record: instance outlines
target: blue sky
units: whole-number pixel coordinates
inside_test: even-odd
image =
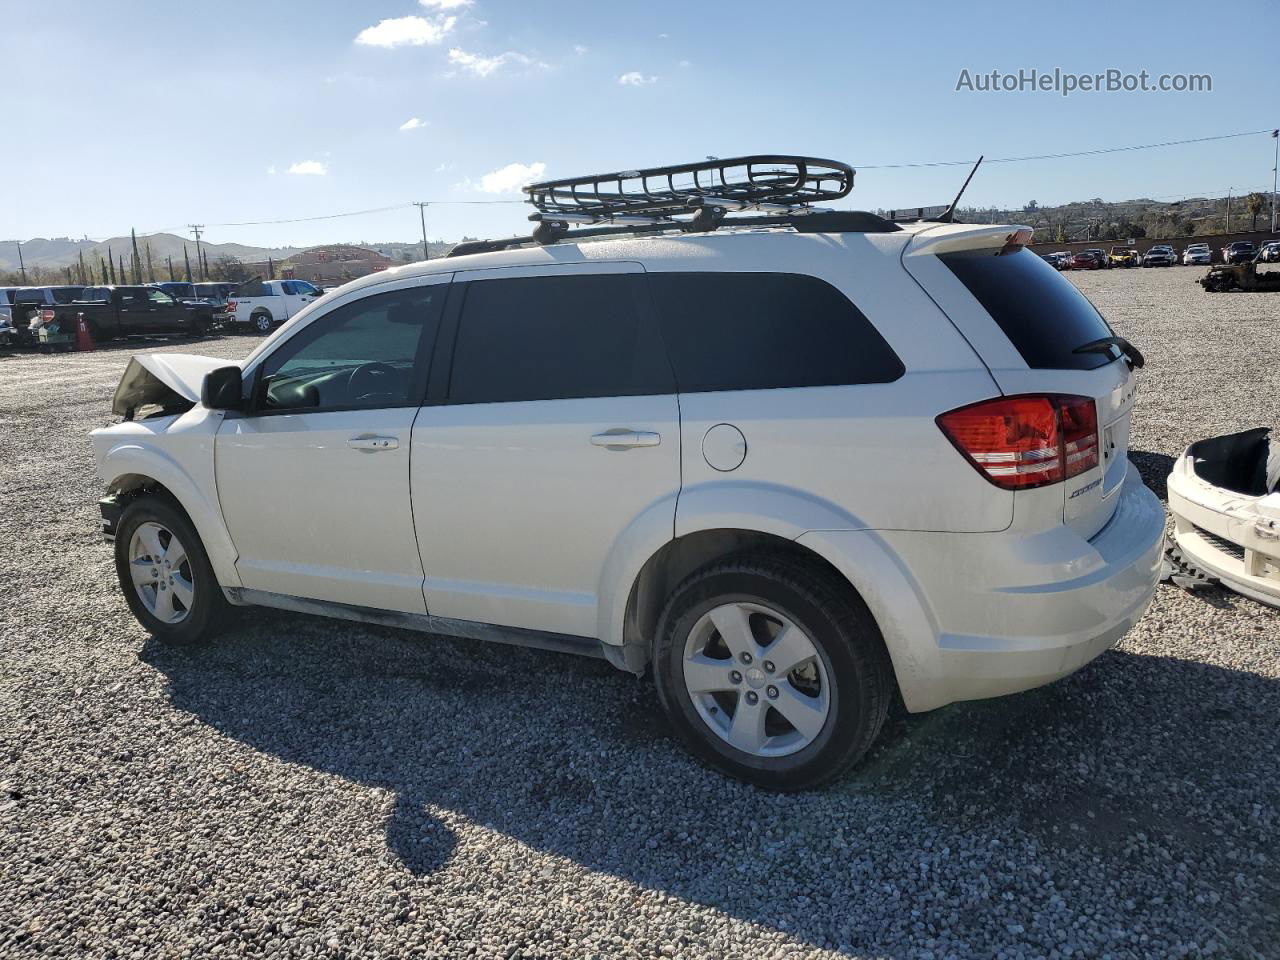
[[[1280,10],[1275,0],[1244,0],[1218,12],[1198,1],[1078,5],[1034,3],[731,3],[475,0],[266,0],[81,2],[0,0],[6,60],[23,50],[30,67],[8,68],[3,113],[9,133],[0,152],[0,237],[111,235],[210,224],[317,216],[426,200],[431,238],[512,234],[527,227],[521,205],[474,202],[519,199],[518,184],[530,174],[552,177],[755,152],[802,152],[870,165],[1072,151],[1234,133],[1280,125],[1274,45]],[[965,199],[977,205],[1212,194],[1270,187],[1274,140],[1255,137],[1090,158],[991,165],[980,172]],[[959,74],[1056,68],[1080,74],[1104,71],[1210,74],[1212,93],[957,92]],[[209,226],[207,239],[268,245],[417,238],[418,211],[409,207],[361,217],[261,226]],[[964,177],[962,168],[862,169],[846,206],[865,208],[946,202]]]

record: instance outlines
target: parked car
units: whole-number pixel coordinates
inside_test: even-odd
[[[1263,244],[1259,252],[1257,259],[1261,262],[1280,262],[1280,241],[1268,241]]]
[[[621,238],[461,255],[360,278],[302,310],[242,362],[162,353],[133,357],[114,396],[122,422],[91,434],[107,496],[100,504],[122,591],[138,620],[162,642],[196,642],[214,633],[232,604],[260,605],[599,656],[638,675],[651,665],[662,707],[693,752],[723,771],[773,788],[804,788],[838,775],[868,750],[898,694],[911,712],[1024,690],[1071,673],[1117,643],[1147,608],[1159,577],[1165,514],[1126,457],[1141,354],[1114,333],[1084,295],[1025,247],[1030,228],[919,222],[902,225],[839,213],[806,217],[805,230],[709,234]],[[830,241],[853,228],[877,230],[876,244]]]
[[[78,315],[83,314],[90,333],[95,340],[137,335],[172,333],[204,335],[212,325],[212,312],[208,304],[180,302],[157,287],[143,286],[108,285],[84,288],[81,297],[73,302],[41,309],[37,325],[56,323],[62,330],[75,329]]]
[[[1207,243],[1194,243],[1188,245],[1184,250],[1181,262],[1185,265],[1209,265],[1212,261],[1211,249]]]
[[[1128,246],[1112,246],[1109,256],[1109,261],[1112,266],[1116,267],[1131,268],[1137,266],[1139,261],[1136,250],[1132,247]]]
[[[260,334],[266,334],[275,326],[286,321],[322,295],[321,291],[309,282],[296,280],[277,280],[263,281],[259,277],[241,284],[235,296],[228,299],[223,317],[225,322],[249,326]]]
[[[1101,267],[1105,269],[1110,269],[1111,265],[1105,250],[1101,248],[1088,248],[1085,252],[1092,254],[1098,261]]]
[[[18,288],[9,288],[0,288],[0,346],[11,346],[16,342],[17,337],[13,327],[13,316],[14,298]]]
[[[1154,245],[1142,257],[1142,267],[1172,266],[1178,261],[1171,246],[1164,245]]]
[[[1085,250],[1072,255],[1070,263],[1070,269],[1081,270],[1089,270],[1102,269],[1106,266],[1105,255],[1099,256],[1099,251]]]
[[[1231,264],[1241,263],[1253,260],[1257,253],[1257,249],[1253,241],[1235,241],[1222,249],[1224,263]]]
[[[12,317],[11,322],[15,339],[24,345],[33,345],[37,342],[38,316],[42,310],[63,304],[69,304],[79,297],[84,287],[76,285],[59,285],[57,286],[31,287],[18,287],[13,296]]]

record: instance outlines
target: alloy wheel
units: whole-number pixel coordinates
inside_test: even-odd
[[[683,656],[683,677],[687,692],[699,716],[714,734],[737,749],[756,757],[780,757],[795,753],[812,743],[824,729],[832,709],[832,693],[827,666],[818,648],[805,631],[780,612],[757,602],[724,603],[702,615],[689,633]]]
[[[195,595],[195,588],[191,564],[185,548],[173,532],[160,524],[153,522],[143,522],[132,534],[128,550],[129,568],[135,591],[149,613],[162,623],[173,624],[181,622],[190,614]]]

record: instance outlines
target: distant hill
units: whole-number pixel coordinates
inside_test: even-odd
[[[22,242],[22,258],[27,267],[56,268],[75,264],[82,252],[86,261],[96,264],[98,260],[106,257],[108,249],[116,260],[122,255],[128,260],[131,253],[131,239],[126,236],[101,241],[36,238]],[[195,260],[195,245],[192,239],[164,233],[138,237],[139,254],[145,259],[148,244],[153,262],[158,266],[164,264],[166,257],[173,257],[175,265],[181,263],[185,244],[191,259]],[[247,261],[266,260],[268,256],[278,259],[286,258],[302,249],[296,247],[266,248],[234,243],[201,243],[211,263],[221,256],[231,256]],[[0,271],[15,271],[19,265],[16,241],[0,241]]]

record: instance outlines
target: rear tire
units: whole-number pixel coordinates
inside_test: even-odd
[[[165,496],[149,495],[134,500],[123,513],[116,529],[115,557],[118,580],[131,611],[146,630],[164,642],[187,644],[209,639],[227,622],[231,609],[214,574],[201,540],[184,512]]]
[[[252,315],[251,320],[254,330],[260,335],[265,335],[269,333],[271,329],[273,321],[271,314],[266,312],[259,312]]]
[[[801,558],[769,555],[731,558],[695,572],[673,592],[658,625],[653,658],[655,680],[661,705],[690,750],[710,766],[768,790],[791,791],[815,787],[844,773],[868,751],[883,725],[895,687],[883,637],[869,611],[851,587],[824,569]]]

